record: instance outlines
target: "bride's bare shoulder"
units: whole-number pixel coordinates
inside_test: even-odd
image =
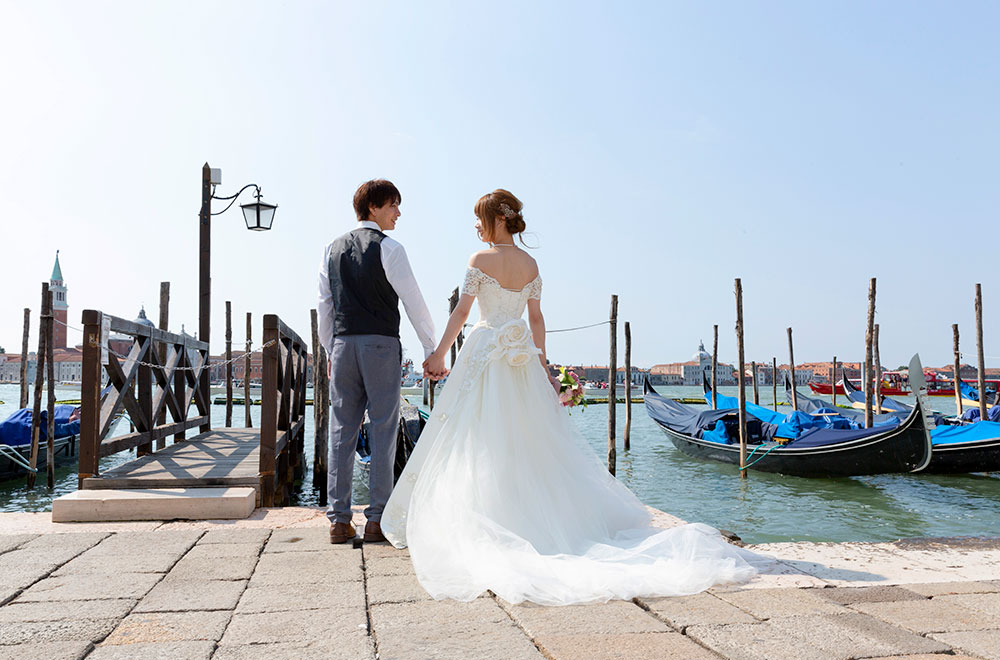
[[[467,266],[479,268],[490,261],[489,257],[494,255],[487,250],[484,250],[473,253],[470,257]]]

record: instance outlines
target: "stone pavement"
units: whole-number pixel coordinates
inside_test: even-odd
[[[867,544],[786,543],[753,547],[777,558],[774,568],[745,586],[716,588],[690,597],[641,599],[571,607],[512,605],[487,594],[470,603],[431,600],[416,581],[407,553],[383,544],[330,546],[321,510],[293,509],[257,510],[250,519],[237,521],[53,524],[46,514],[0,514],[0,660],[129,659],[279,660],[283,658],[364,659],[545,659],[551,660],[673,658],[697,659],[1000,658],[1000,539],[936,540]],[[677,519],[659,514],[656,521],[665,527],[677,523]]]

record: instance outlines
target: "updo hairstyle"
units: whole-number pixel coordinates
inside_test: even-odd
[[[522,214],[523,203],[510,192],[503,189],[498,189],[482,197],[475,203],[474,212],[483,225],[483,235],[490,243],[494,242],[494,231],[495,223],[498,219],[504,221],[507,231],[513,236],[518,235],[525,231],[526,224]],[[524,243],[523,236],[520,241]]]

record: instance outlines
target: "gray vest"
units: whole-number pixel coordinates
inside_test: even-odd
[[[329,257],[328,270],[335,311],[333,322],[334,335],[355,335],[370,334],[399,338],[400,315],[398,308],[398,296],[388,281],[382,263],[381,242],[385,237],[385,233],[369,228],[362,228],[341,236],[332,244]]]

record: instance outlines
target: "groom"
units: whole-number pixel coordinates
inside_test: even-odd
[[[434,350],[434,326],[402,245],[384,233],[393,230],[400,215],[401,194],[388,180],[378,179],[363,183],[354,194],[354,207],[359,225],[327,246],[320,269],[318,318],[320,339],[329,356],[331,373],[331,415],[328,472],[330,543],[345,543],[357,535],[352,523],[351,498],[356,442],[366,408],[369,414],[370,470],[370,504],[364,511],[367,521],[363,536],[365,542],[385,541],[379,521],[394,484],[393,472],[400,405],[402,351],[399,338],[400,316],[398,306],[400,299],[428,357]]]

